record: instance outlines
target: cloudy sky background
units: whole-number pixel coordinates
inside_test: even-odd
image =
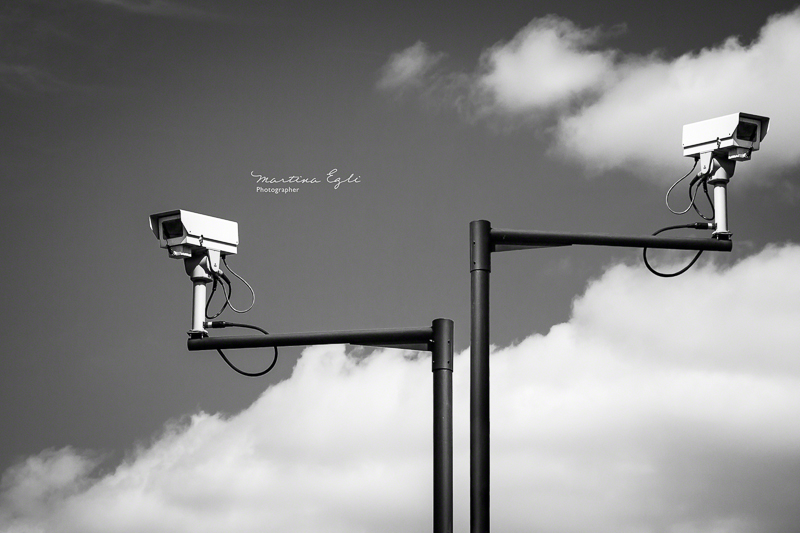
[[[376,8],[364,3],[279,3],[255,7],[245,2],[82,0],[59,3],[14,0],[0,13],[2,115],[3,237],[10,253],[4,262],[2,424],[8,436],[0,442],[0,530],[12,532],[243,531],[417,531],[431,527],[431,369],[426,355],[335,346],[282,350],[279,364],[265,379],[249,380],[232,373],[215,355],[186,352],[190,288],[181,265],[159,249],[145,222],[148,214],[179,207],[239,221],[242,246],[230,264],[256,288],[257,303],[244,320],[280,332],[429,325],[438,316],[456,320],[455,403],[455,526],[468,529],[468,222],[485,217],[496,227],[637,234],[695,219],[670,215],[662,195],[692,164],[679,150],[682,124],[742,110],[772,117],[769,134],[752,161],[739,164],[729,190],[734,253],[705,256],[687,275],[665,281],[644,270],[639,251],[567,248],[494,255],[492,292],[492,521],[494,531],[790,533],[799,519],[800,431],[795,428],[800,409],[800,294],[797,216],[800,118],[800,10],[791,3],[766,2],[720,13],[680,4],[664,12],[632,4],[442,5],[412,2]],[[284,195],[257,193],[254,175],[323,177],[335,168],[362,181],[335,189],[324,182]],[[682,254],[652,253],[664,270],[687,260]],[[258,370],[265,358],[236,353],[240,365]]]

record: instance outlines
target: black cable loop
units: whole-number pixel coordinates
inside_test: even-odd
[[[671,213],[679,215],[687,213],[691,208],[694,203],[694,199],[691,195],[691,191],[692,187],[699,177],[695,177],[691,182],[689,188],[691,204],[683,211],[677,211],[673,210],[669,203],[669,196],[672,190],[680,183],[685,179],[694,171],[697,166],[699,161],[699,157],[695,157],[693,167],[682,177],[675,182],[668,190],[665,197],[665,203]]]
[[[258,372],[246,372],[236,367],[225,355],[221,349],[216,349],[222,358],[227,364],[230,367],[239,374],[249,377],[259,377],[264,375],[273,369],[277,362],[278,356],[278,349],[276,345],[274,348],[274,355],[273,360],[269,366],[265,370]],[[267,331],[259,327],[247,324],[226,322],[219,322],[217,327],[236,327],[247,328],[257,330],[266,335],[269,335]]]
[[[209,316],[208,310],[212,299],[216,290],[218,281],[217,278],[217,274],[212,272],[213,279],[213,283],[211,292],[207,300],[205,308],[205,315],[207,320],[212,320],[220,316],[224,310],[228,307],[227,298],[218,312],[212,316]]]
[[[252,309],[255,303],[255,293],[251,285],[243,278],[230,268],[227,262],[226,256],[222,255],[222,262],[227,269],[247,286],[251,293],[252,299],[250,306],[246,309],[242,310],[235,308],[228,298],[232,295],[232,285],[230,281],[224,273],[222,273],[223,280],[227,281],[229,289],[227,294],[226,292],[226,300],[229,307],[235,312],[241,314],[245,313]],[[223,293],[225,292],[224,285],[223,287]]]
[[[699,178],[695,186],[695,192],[692,196],[691,189],[692,185],[690,185],[689,196],[691,201],[691,205],[699,216],[705,220],[709,221],[713,221],[715,216],[715,208],[708,190],[708,182],[709,176],[705,175]],[[696,204],[697,193],[701,185],[703,186],[704,192],[711,207],[711,216],[709,217],[705,216],[699,209]],[[694,184],[695,180],[691,183]]]
[[[649,264],[646,255],[648,248],[645,247],[642,251],[644,263],[650,272],[660,277],[668,278],[671,277],[675,277],[682,274],[692,267],[699,258],[703,251],[704,250],[699,250],[692,260],[685,267],[678,271],[671,273],[663,273],[656,270]],[[704,229],[704,226],[701,226],[702,223],[695,223],[693,224],[688,224],[669,226],[661,229],[651,234],[654,236],[669,230],[689,228],[692,229]]]

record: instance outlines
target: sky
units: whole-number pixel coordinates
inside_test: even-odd
[[[574,247],[493,254],[491,297],[492,530],[497,532],[794,533],[800,510],[800,361],[800,302],[798,216],[800,153],[800,6],[790,2],[750,2],[721,7],[696,3],[586,2],[260,2],[201,0],[7,0],[0,9],[0,159],[4,286],[0,332],[4,341],[0,389],[0,532],[403,532],[429,529],[432,516],[431,371],[429,354],[338,345],[282,349],[275,369],[258,380],[237,375],[213,352],[187,352],[185,341],[191,322],[191,284],[180,262],[169,258],[148,228],[147,215],[180,208],[239,222],[240,246],[228,264],[255,288],[256,303],[248,314],[221,316],[279,333],[429,326],[436,317],[455,320],[454,429],[455,531],[469,528],[469,221],[485,218],[494,228],[639,235],[700,218],[670,213],[663,201],[668,188],[692,167],[681,151],[681,125],[741,111],[771,117],[768,135],[750,161],[738,163],[728,189],[732,253],[705,253],[691,270],[666,280],[647,272],[637,249]],[[264,369],[271,353],[256,350],[229,354],[243,369]],[[691,257],[684,253],[651,251],[650,259],[662,270],[678,269]],[[250,303],[246,286],[234,279],[232,300],[240,309]],[[686,187],[678,186],[669,200],[675,208],[687,206]],[[319,183],[285,184],[294,176]]]

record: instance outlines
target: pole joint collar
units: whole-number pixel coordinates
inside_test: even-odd
[[[471,244],[470,253],[470,271],[480,270],[491,271],[491,253],[492,249],[491,236],[491,225],[489,221],[483,220],[478,220],[470,222],[470,240]]]

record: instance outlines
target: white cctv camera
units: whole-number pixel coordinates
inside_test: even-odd
[[[723,239],[729,239],[731,234],[727,226],[726,185],[734,173],[736,161],[746,161],[750,159],[753,152],[759,150],[761,142],[767,134],[770,119],[768,117],[740,112],[690,124],[683,126],[683,148],[684,156],[695,158],[701,164],[697,177],[704,177],[709,185],[714,185],[714,205],[715,211],[714,236]]]
[[[712,157],[725,160],[737,161],[750,159],[753,151],[759,150],[761,142],[767,134],[770,118],[741,112],[690,124],[683,125],[683,148],[684,156],[691,157],[700,157],[701,166],[700,173],[706,173],[710,170],[706,165],[710,163]]]
[[[767,134],[770,118],[746,113],[732,114],[686,125],[683,126],[683,142],[684,156],[698,156],[703,153],[713,152],[732,160],[749,160],[752,152],[759,150],[761,142]]]
[[[204,327],[206,298],[206,284],[212,281],[214,275],[221,274],[220,257],[237,253],[238,239],[238,223],[184,210],[174,210],[149,216],[151,230],[159,241],[161,247],[167,249],[171,258],[184,259],[185,270],[194,284],[192,326],[189,334],[193,336],[202,336],[206,334]]]
[[[212,250],[224,255],[237,253],[238,237],[238,223],[184,210],[175,210],[156,214],[150,216],[150,226],[162,248],[167,248],[170,256],[176,259],[190,257],[199,250]]]

